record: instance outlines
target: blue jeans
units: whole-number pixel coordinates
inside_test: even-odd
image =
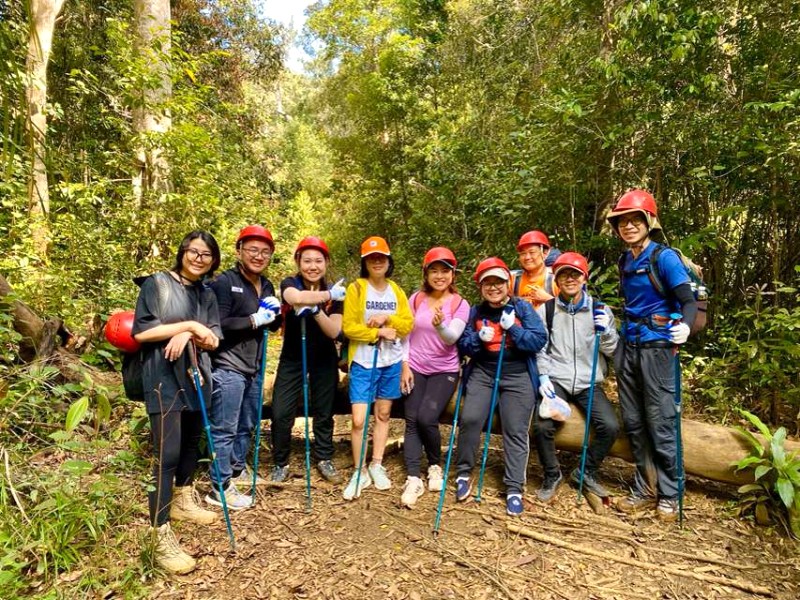
[[[261,389],[262,381],[259,374],[247,376],[235,371],[216,368],[213,372],[213,388],[210,415],[211,430],[222,483],[224,487],[232,476],[233,472],[241,472],[245,467],[251,437],[261,411]],[[214,478],[212,466],[212,480]]]

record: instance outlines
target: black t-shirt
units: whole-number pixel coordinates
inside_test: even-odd
[[[132,334],[137,334],[161,325],[193,320],[208,326],[216,336],[222,337],[215,294],[205,284],[197,283],[187,286],[180,283],[167,272],[158,272],[142,281],[136,307]],[[201,410],[190,370],[191,366],[190,355],[192,348],[188,343],[182,355],[172,363],[164,357],[164,349],[170,340],[166,340],[142,344],[144,397],[149,415],[185,409]],[[206,403],[210,403],[211,385],[211,363],[209,355],[198,348],[198,363],[203,383],[203,392]]]
[[[307,318],[306,345],[309,364],[321,364],[339,362],[334,340],[328,337],[321,329],[313,316],[309,315],[301,318]],[[281,355],[281,360],[286,359],[298,362],[302,360],[300,319],[289,304],[285,302],[282,309],[284,314],[285,322],[284,338]],[[294,288],[301,291],[308,289],[300,275],[284,278],[280,286],[282,296],[287,288]],[[319,304],[320,309],[328,315],[343,314],[343,302],[338,301]],[[328,286],[324,280],[320,284],[320,290],[327,290]]]

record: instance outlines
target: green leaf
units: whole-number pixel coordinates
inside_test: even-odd
[[[97,423],[100,424],[108,421],[111,415],[111,405],[109,400],[105,395],[99,394],[96,399],[97,403],[96,412]]]
[[[61,469],[79,476],[85,475],[94,468],[91,462],[79,460],[67,460],[61,465]]]
[[[784,478],[779,478],[776,483],[775,487],[783,502],[786,508],[790,508],[794,502],[795,494],[795,489],[792,483],[788,480]]]
[[[759,431],[767,440],[771,440],[772,436],[770,431],[768,427],[755,415],[745,410],[739,410],[740,414],[746,418],[754,427],[756,427]]]
[[[67,414],[65,426],[66,431],[71,432],[84,418],[88,409],[89,403],[88,397],[84,396],[72,403]]]
[[[768,465],[760,465],[755,469],[754,478],[756,480],[758,480],[772,470],[772,466]]]

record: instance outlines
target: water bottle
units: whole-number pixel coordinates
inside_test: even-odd
[[[708,298],[708,292],[706,286],[705,286],[701,284],[698,288],[697,291],[697,300],[707,300]]]

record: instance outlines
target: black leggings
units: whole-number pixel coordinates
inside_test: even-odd
[[[160,526],[169,521],[169,509],[173,493],[173,486],[183,487],[191,484],[198,463],[199,451],[199,442],[203,432],[202,415],[200,411],[181,410],[162,413],[150,414],[151,433],[155,457],[153,472],[153,483],[155,490],[148,493],[150,521],[155,526]]]
[[[422,451],[424,446],[429,466],[439,465],[441,458],[441,439],[439,427],[439,418],[450,399],[457,384],[458,372],[424,375],[412,370],[414,378],[414,386],[412,392],[405,400],[405,417],[404,456],[408,476],[420,477]]]

